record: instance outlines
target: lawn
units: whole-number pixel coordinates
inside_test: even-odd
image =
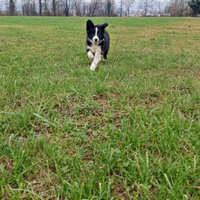
[[[200,199],[200,193],[200,77],[200,19],[190,18],[92,18],[94,24],[108,22],[109,26],[105,29],[110,33],[111,43],[107,61],[102,61],[94,72],[90,70],[90,64],[85,50],[86,28],[86,22],[88,18],[30,17],[0,17],[0,199],[4,200],[11,199],[19,200],[24,199],[62,199],[73,200],[90,199],[109,200],[114,199],[165,200]]]

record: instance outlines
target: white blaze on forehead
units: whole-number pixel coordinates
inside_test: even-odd
[[[94,42],[96,38],[98,42],[99,40],[99,39],[97,35],[98,29],[96,26],[95,31],[95,37],[94,35],[93,40]]]
[[[95,35],[97,38],[97,33],[98,29],[96,26],[95,31]]]

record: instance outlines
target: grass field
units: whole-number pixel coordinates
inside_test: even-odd
[[[200,77],[200,19],[188,18],[93,18],[94,24],[108,22],[107,30],[111,38],[111,45],[107,61],[101,62],[95,72],[90,71],[90,64],[85,49],[85,24],[88,18],[14,17],[0,17],[0,200],[15,199],[67,199],[71,200],[92,199],[106,200],[115,199],[165,200],[200,199],[200,193]]]

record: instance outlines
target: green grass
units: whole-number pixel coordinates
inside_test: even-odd
[[[200,199],[200,122],[200,19],[186,18],[93,18],[94,23],[109,23],[107,30],[110,34],[111,44],[107,62],[102,60],[95,72],[90,71],[90,64],[85,49],[85,24],[88,18],[14,17],[1,17],[0,22],[0,193],[0,199],[75,199],[108,199],[153,199],[157,200]]]

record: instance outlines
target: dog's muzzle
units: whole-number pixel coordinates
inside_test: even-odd
[[[97,45],[104,41],[106,40],[104,39],[100,40],[99,42],[95,42],[92,40],[88,38],[87,37],[88,41],[89,41],[94,44]]]

